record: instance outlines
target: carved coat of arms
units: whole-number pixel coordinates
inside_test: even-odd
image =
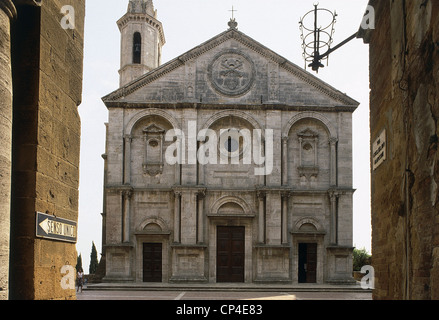
[[[209,79],[215,89],[221,93],[226,95],[233,96],[241,95],[247,93],[250,89],[253,83],[255,75],[255,69],[253,63],[249,58],[238,52],[233,50],[231,51],[227,51],[217,55],[212,63],[209,67]]]

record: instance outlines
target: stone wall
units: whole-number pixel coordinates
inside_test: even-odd
[[[64,275],[61,270],[64,265],[76,266],[76,244],[37,238],[35,232],[35,213],[41,212],[76,221],[78,216],[79,159],[80,135],[80,120],[77,108],[81,101],[84,22],[85,10],[85,1],[47,0],[40,6],[17,5],[18,18],[12,30],[13,81],[14,107],[12,167],[10,286],[10,299],[75,299],[75,289],[62,289],[61,281]],[[75,29],[64,29],[61,24],[63,16],[60,9],[65,5],[73,5],[75,12]]]
[[[413,0],[415,1],[369,1],[376,11],[376,30],[370,33],[371,141],[374,142],[384,128],[387,135],[387,158],[381,166],[372,171],[371,177],[372,193],[372,243],[373,265],[375,272],[375,289],[373,295],[375,299],[439,299],[439,195],[438,190],[439,174],[438,131],[437,120],[439,116],[439,97],[436,92],[439,85],[439,5],[437,1]]]
[[[10,221],[10,203],[11,171],[12,111],[12,81],[10,47],[10,19],[15,17],[15,9],[11,1],[5,1],[0,4],[0,180],[0,277],[0,301],[8,298],[9,251]]]

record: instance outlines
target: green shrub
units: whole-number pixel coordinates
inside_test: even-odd
[[[353,271],[361,271],[361,268],[365,265],[370,265],[371,263],[371,256],[367,251],[365,248],[360,249],[354,248],[353,253]]]

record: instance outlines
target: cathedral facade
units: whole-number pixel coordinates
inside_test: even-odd
[[[296,284],[301,283],[350,283],[352,279],[352,227],[353,219],[352,154],[352,115],[358,103],[238,30],[236,21],[232,19],[227,30],[165,64],[161,64],[161,50],[165,42],[164,32],[151,0],[130,0],[127,12],[118,22],[121,33],[121,55],[120,88],[102,98],[109,112],[106,137],[103,228],[106,269],[104,281],[115,282],[218,283],[223,282]]]

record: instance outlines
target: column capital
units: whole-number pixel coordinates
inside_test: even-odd
[[[177,186],[174,186],[172,189],[173,192],[175,197],[178,198],[176,197],[181,197],[182,195],[182,188]]]
[[[205,197],[206,193],[206,188],[203,188],[199,189],[195,192],[199,199],[201,199]]]
[[[133,189],[128,189],[124,190],[121,190],[121,194],[126,198],[130,199],[132,197],[133,193]]]
[[[283,199],[287,199],[291,197],[291,192],[289,191],[282,191],[281,194],[281,198]]]
[[[266,190],[262,189],[258,189],[257,191],[256,189],[256,194],[259,200],[261,200],[265,199],[267,192]]]
[[[329,144],[332,146],[336,146],[334,145],[338,142],[338,138],[334,137],[331,137],[329,140]]]
[[[331,201],[331,202],[336,200],[339,197],[340,193],[339,191],[335,190],[334,191],[333,189],[328,191],[328,195]]]

